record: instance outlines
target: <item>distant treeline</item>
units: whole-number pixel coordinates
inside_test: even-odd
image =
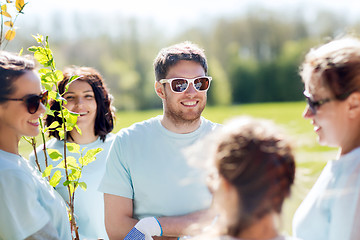
[[[359,23],[348,23],[343,17],[330,12],[320,12],[310,20],[305,18],[303,13],[293,14],[276,12],[259,9],[253,9],[238,17],[207,20],[202,23],[183,30],[171,38],[167,37],[167,33],[150,22],[145,23],[135,19],[126,19],[114,16],[107,18],[91,15],[83,15],[75,13],[72,17],[67,17],[65,25],[61,13],[55,13],[46,20],[48,25],[52,26],[48,32],[43,32],[39,28],[41,19],[32,19],[30,24],[18,30],[18,34],[12,48],[17,51],[22,47],[26,48],[37,43],[30,36],[39,33],[48,37],[59,69],[67,65],[78,65],[95,67],[102,73],[114,98],[117,109],[148,109],[161,107],[161,101],[156,95],[153,88],[154,83],[153,60],[159,50],[163,47],[186,40],[197,43],[205,49],[208,58],[209,68],[209,73],[213,78],[212,86],[208,95],[210,105],[226,105],[255,102],[295,101],[303,99],[302,92],[303,86],[298,75],[299,66],[306,52],[312,47],[324,42],[328,38],[333,38],[349,32],[356,33],[360,31]],[[27,17],[25,12],[23,19]]]

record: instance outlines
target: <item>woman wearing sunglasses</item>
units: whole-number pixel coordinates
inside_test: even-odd
[[[308,104],[303,114],[303,118],[310,119],[320,144],[339,148],[336,159],[328,162],[315,184],[299,207],[294,216],[293,223],[293,231],[296,236],[305,239],[327,240],[338,239],[360,239],[360,117],[360,40],[352,37],[346,37],[328,43],[310,51],[307,55],[302,66],[301,76],[305,86],[305,94]]]
[[[26,159],[19,155],[18,144],[22,136],[36,136],[39,132],[39,118],[45,111],[45,106],[47,99],[47,94],[42,92],[40,80],[34,70],[35,65],[33,61],[28,59],[5,52],[0,52],[0,59],[0,178],[0,239],[71,239],[70,227],[66,209],[65,202],[29,163]]]
[[[214,152],[211,158],[213,162],[213,170],[209,177],[209,188],[214,195],[213,206],[219,214],[218,220],[213,224],[212,232],[194,239],[238,240],[242,239],[263,240],[277,240],[294,239],[280,234],[278,222],[284,200],[290,195],[290,190],[295,178],[295,163],[291,145],[285,136],[272,122],[248,117],[241,117],[230,120],[206,142],[207,148],[211,148]]]
[[[103,148],[102,152],[96,155],[96,160],[83,168],[82,173],[81,180],[87,184],[87,190],[77,189],[75,196],[75,214],[79,232],[81,239],[108,239],[105,228],[104,221],[104,205],[103,194],[97,191],[98,186],[101,179],[104,174],[106,165],[106,156],[115,135],[110,133],[114,125],[114,115],[113,108],[111,104],[112,98],[107,89],[101,75],[95,69],[88,67],[72,67],[67,68],[63,71],[64,79],[58,84],[59,92],[67,102],[64,106],[69,110],[79,114],[77,121],[77,125],[81,130],[81,134],[75,129],[67,133],[67,141],[76,143],[80,145],[80,149],[87,148],[83,153],[84,155],[88,149]],[[64,144],[60,139],[58,131],[49,131],[50,137],[54,137],[45,144],[48,149],[56,149],[63,154]],[[63,186],[64,177],[56,188],[65,201],[69,202],[67,187]],[[43,150],[41,145],[37,150],[41,170],[45,170],[45,164]],[[45,122],[48,127],[55,121],[62,122],[61,117],[48,115]],[[76,75],[80,77],[70,83],[67,91],[65,93],[65,87],[71,77]],[[56,110],[60,109],[58,102],[50,102],[51,109]],[[53,161],[48,156],[48,165],[52,164],[55,168],[59,163],[59,161]],[[78,159],[81,155],[67,152],[67,156],[72,156]],[[30,158],[31,162],[35,163],[35,155],[31,153]],[[62,171],[62,176],[66,176],[64,169],[58,169]]]

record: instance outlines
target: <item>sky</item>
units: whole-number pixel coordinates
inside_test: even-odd
[[[98,21],[102,21],[101,30],[109,32],[116,32],[120,27],[113,23],[111,19],[119,16],[125,19],[131,18],[141,21],[143,33],[147,30],[146,24],[154,24],[159,29],[164,30],[167,36],[171,38],[182,30],[194,26],[205,26],[210,25],[210,21],[221,17],[226,18],[237,17],[243,15],[250,9],[256,7],[275,11],[280,14],[289,15],[300,12],[311,22],[315,21],[317,11],[322,10],[335,12],[341,16],[341,19],[348,21],[360,21],[360,1],[356,0],[180,0],[82,0],[25,0],[29,4],[24,8],[25,16],[20,16],[16,25],[20,28],[25,28],[30,24],[32,19],[41,19],[41,23],[38,31],[45,35],[54,30],[54,23],[48,20],[50,15],[57,13],[57,16],[61,17],[62,27],[69,29],[71,28],[74,13],[80,13],[82,18],[93,15],[100,16],[104,16]],[[88,30],[91,34],[94,29],[91,29],[92,23],[88,23],[82,27]],[[2,2],[6,0],[0,0]]]
[[[183,0],[179,1],[171,0],[85,0],[28,0],[29,6],[37,12],[45,12],[44,9],[60,9],[65,8],[66,11],[77,10],[92,12],[97,11],[108,13],[113,13],[115,12],[130,16],[159,18],[157,19],[171,18],[179,20],[185,16],[192,18],[206,14],[213,15],[233,14],[240,13],[249,6],[260,6],[271,9],[286,9],[299,7],[303,7],[310,11],[316,8],[330,9],[338,11],[348,15],[357,15],[360,11],[360,1],[354,0]]]
[[[79,0],[28,0],[29,4],[26,10],[26,14],[32,15],[33,14],[46,16],[46,14],[51,14],[52,11],[62,9],[64,14],[73,11],[88,13],[102,13],[106,15],[117,14],[127,17],[132,17],[142,19],[150,19],[156,23],[164,27],[182,26],[194,23],[203,18],[218,16],[235,16],[243,13],[250,7],[255,6],[278,11],[285,13],[290,10],[302,9],[310,19],[315,11],[319,9],[329,10],[337,12],[347,18],[354,19],[360,17],[360,1],[356,0],[183,0],[179,1],[171,0]]]

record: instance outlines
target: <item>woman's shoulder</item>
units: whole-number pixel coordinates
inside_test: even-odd
[[[105,142],[111,142],[115,139],[116,135],[117,134],[111,133],[110,133],[106,135]]]

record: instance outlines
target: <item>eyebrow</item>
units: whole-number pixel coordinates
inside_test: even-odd
[[[94,92],[92,91],[94,90],[87,90],[85,91],[81,92],[83,93]],[[68,94],[69,93],[74,94],[74,92],[68,91],[65,93],[63,94]]]

